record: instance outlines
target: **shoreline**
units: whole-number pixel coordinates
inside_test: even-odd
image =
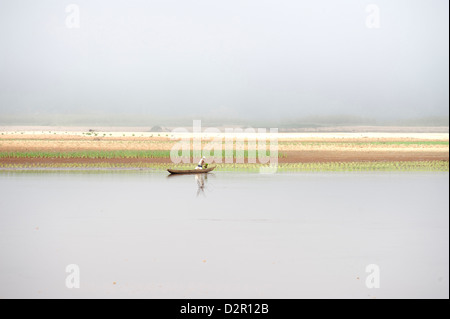
[[[278,156],[279,169],[302,170],[307,168],[325,170],[331,167],[335,170],[345,169],[354,170],[373,170],[382,169],[395,170],[400,166],[408,170],[424,169],[448,171],[449,153],[449,135],[445,133],[416,133],[412,132],[394,133],[390,132],[352,133],[284,133],[260,135],[246,134],[237,136],[246,141],[244,163],[222,164],[224,168],[242,169],[262,167],[256,154],[254,165],[249,160],[250,154],[247,153],[250,140],[263,136],[265,138],[263,146],[267,150],[272,138],[276,137]],[[116,167],[139,168],[179,167],[171,161],[170,152],[181,139],[188,139],[191,143],[197,138],[201,138],[203,148],[214,139],[219,141],[219,153],[224,161],[223,152],[226,139],[234,136],[224,133],[212,133],[208,134],[145,132],[147,133],[82,131],[72,132],[40,131],[8,132],[0,130],[0,169],[13,168],[69,168],[86,167],[93,168]],[[195,165],[191,155],[189,166]],[[238,155],[234,149],[234,156]]]
[[[276,168],[275,172],[279,173],[286,172],[440,172],[449,173],[449,161],[404,161],[402,162],[336,162],[302,163],[281,163],[275,166],[259,164],[215,164],[216,168],[213,172],[258,172],[263,168]],[[91,164],[71,162],[73,163],[21,164],[6,164],[0,163],[0,172],[41,171],[88,171],[92,172],[99,171],[132,171],[165,172],[168,168],[185,169],[192,169],[193,164],[152,163],[137,163],[133,164],[102,162]]]

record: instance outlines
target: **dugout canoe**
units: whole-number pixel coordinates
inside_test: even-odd
[[[171,174],[204,174],[210,172],[214,170],[216,166],[214,166],[204,169],[197,169],[185,170],[167,169],[167,171]]]

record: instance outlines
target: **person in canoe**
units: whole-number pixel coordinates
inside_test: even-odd
[[[205,164],[205,159],[206,159],[204,155],[200,160],[196,168],[194,169],[203,169],[203,165]]]

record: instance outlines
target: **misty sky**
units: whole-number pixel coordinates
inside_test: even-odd
[[[314,1],[284,0],[73,0],[0,0],[0,114],[22,113],[31,114],[52,113],[65,114],[99,112],[141,114],[160,116],[195,116],[200,115],[249,118],[291,118],[305,116],[346,114],[377,118],[435,116],[448,115],[449,93],[449,2],[445,0],[324,0]],[[66,8],[70,3],[78,4],[80,11],[80,28],[68,28]],[[368,28],[366,6],[372,3],[379,7],[380,28]]]

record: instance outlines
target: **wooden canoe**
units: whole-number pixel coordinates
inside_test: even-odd
[[[210,172],[215,169],[216,166],[212,166],[205,169],[197,169],[185,170],[167,169],[167,171],[171,174],[202,174]]]

